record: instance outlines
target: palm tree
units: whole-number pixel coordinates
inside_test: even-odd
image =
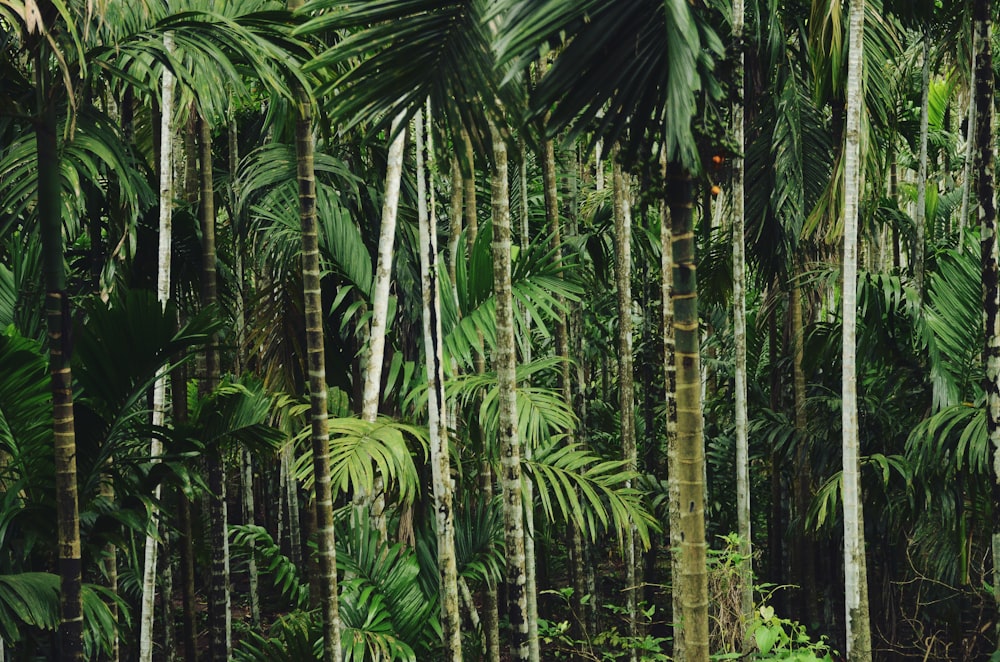
[[[337,576],[330,466],[330,455],[327,413],[327,392],[323,324],[323,308],[320,285],[320,266],[317,227],[313,137],[312,132],[312,103],[304,89],[300,89],[298,95],[298,114],[296,120],[297,175],[299,187],[299,208],[302,227],[302,274],[306,323],[307,363],[309,375],[311,434],[315,481],[315,496],[320,567],[317,579],[320,590],[320,603],[323,615],[324,661],[329,662],[339,660],[341,656],[340,623],[338,604]],[[289,4],[290,8],[297,8],[293,0]]]
[[[994,504],[1000,495],[1000,282],[998,278],[997,229],[996,225],[995,158],[993,138],[994,112],[993,100],[994,86],[991,41],[992,3],[987,0],[977,0],[973,5],[973,17],[976,93],[976,188],[979,207],[983,306],[985,318],[986,342],[984,352],[987,436],[994,453],[994,480],[992,490]],[[1000,548],[1000,508],[993,507],[993,541],[994,561]],[[1000,564],[994,564],[994,582],[1000,575]],[[1000,592],[995,596],[1000,610]]]
[[[448,436],[447,403],[444,388],[444,373],[438,278],[436,220],[428,213],[425,168],[428,153],[432,152],[429,137],[425,146],[423,114],[419,111],[414,119],[416,127],[418,216],[420,237],[421,286],[423,306],[423,325],[428,391],[428,405],[434,505],[436,520],[442,631],[445,659],[460,662],[462,658],[461,635],[456,561],[451,469],[447,440]],[[428,108],[428,124],[430,120],[430,112]]]
[[[737,504],[738,531],[741,541],[740,553],[744,558],[745,569],[742,579],[741,608],[745,618],[749,619],[753,606],[753,585],[750,514],[749,449],[747,426],[747,376],[746,369],[747,349],[746,330],[745,211],[744,188],[745,175],[744,154],[745,149],[743,100],[744,96],[744,0],[734,0],[732,30],[738,53],[738,60],[734,74],[736,89],[732,110],[732,121],[736,154],[733,160],[732,193],[733,295],[733,329],[735,349],[735,409]]]
[[[174,100],[175,80],[172,71],[164,67],[161,86],[159,141],[160,151],[158,162],[159,188],[159,215],[156,292],[161,306],[165,306],[170,298],[171,289],[172,210],[174,194],[173,169],[174,118],[175,108]],[[146,538],[143,574],[143,584],[139,646],[140,662],[152,661],[154,615],[158,542],[155,528]],[[163,427],[166,419],[166,375],[162,374],[154,384],[152,424]],[[155,437],[150,444],[150,457],[157,461],[162,452],[162,443]],[[173,34],[167,33],[164,37],[164,47],[169,53],[173,48]],[[158,487],[153,494],[158,498],[160,492]],[[151,526],[156,527],[155,518]]]
[[[83,660],[83,617],[79,510],[77,489],[75,432],[74,427],[71,358],[68,332],[71,324],[70,304],[66,287],[62,237],[61,192],[55,114],[52,102],[39,109],[35,127],[38,164],[38,213],[44,260],[46,314],[49,343],[49,369],[52,385],[58,531],[58,547],[60,574],[60,655],[63,660]],[[33,38],[36,62],[37,85],[42,99],[48,100],[53,84],[43,76],[48,67],[45,39],[40,34]],[[41,9],[51,15],[51,3],[41,2]]]
[[[619,326],[618,332],[620,429],[622,454],[629,471],[635,471],[637,464],[635,421],[632,320],[632,297],[631,280],[632,276],[631,253],[632,234],[630,188],[620,163],[616,160],[613,165],[613,182],[615,241],[615,271]],[[630,636],[638,636],[637,621],[636,543],[634,533],[630,527],[624,541],[626,581],[626,600],[629,622]],[[639,658],[634,650],[631,658],[634,662]]]
[[[500,397],[499,444],[501,463],[500,481],[502,490],[507,565],[506,588],[508,599],[507,612],[511,634],[510,652],[513,660],[527,661],[529,657],[528,628],[527,618],[523,512],[521,485],[521,448],[516,405],[516,348],[514,332],[514,312],[511,288],[511,228],[506,144],[498,129],[493,128],[493,171],[491,177],[491,192],[493,215],[493,273],[496,302],[496,347],[493,358]]]
[[[851,0],[848,35],[847,106],[844,157],[844,209],[843,302],[842,407],[845,594],[847,653],[850,660],[871,660],[872,651],[868,599],[862,504],[860,495],[856,349],[858,234],[859,205],[862,182],[861,141],[863,100],[862,96],[864,17],[864,0]]]

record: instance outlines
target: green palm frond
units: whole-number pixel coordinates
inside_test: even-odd
[[[568,444],[558,437],[536,450],[533,459],[523,461],[526,473],[534,483],[535,491],[548,518],[552,521],[557,514],[565,520],[574,520],[585,534],[595,541],[602,532],[613,529],[622,537],[629,526],[633,527],[643,545],[648,547],[650,530],[659,530],[657,522],[644,506],[642,493],[632,485],[639,475],[627,469],[625,461],[603,459],[578,444]]]
[[[269,424],[273,401],[260,382],[245,378],[243,383],[224,380],[213,392],[202,398],[198,398],[191,409],[190,422],[179,429],[208,448],[235,443],[263,452],[275,452],[285,440],[285,435]]]
[[[992,451],[987,437],[985,411],[981,397],[979,404],[964,403],[947,407],[922,421],[915,427],[907,440],[906,449],[907,456],[917,474],[933,489],[938,480],[948,481],[960,474],[979,476],[988,479],[991,474]]]
[[[60,578],[56,574],[37,572],[0,575],[0,638],[9,643],[17,643],[30,633],[25,630],[33,628],[55,632],[60,625]],[[107,589],[84,584],[83,589],[84,647],[88,659],[99,651],[110,653],[113,641],[118,637],[118,624],[113,617],[105,600],[113,600],[119,603],[119,609],[123,609],[125,605]]]
[[[516,399],[519,432],[527,445],[534,447],[551,437],[576,428],[576,417],[562,395],[553,389],[537,386],[522,386],[545,375],[554,375],[562,359],[555,357],[549,357],[516,366],[517,383],[522,385],[517,388]],[[479,402],[478,422],[486,439],[495,439],[499,432],[499,396],[495,371],[479,374],[466,374],[447,381],[445,385],[447,397],[457,399],[465,408]],[[417,406],[423,406],[426,399],[426,388],[414,393]]]
[[[79,219],[85,216],[85,196],[79,195],[84,185],[108,195],[112,187],[133,217],[153,200],[153,194],[119,128],[105,115],[88,107],[76,115],[76,130],[71,140],[59,135],[60,165],[60,181],[62,189],[62,213],[68,236],[73,239],[80,232]],[[37,147],[34,132],[25,131],[12,143],[0,149],[0,176],[6,184],[0,191],[0,207],[6,211],[0,221],[0,237],[6,237],[33,216],[37,192]]]
[[[502,62],[517,62],[517,69],[524,69],[542,53],[545,45],[561,49],[554,63],[537,84],[530,106],[531,116],[540,117],[551,110],[547,131],[553,136],[567,129],[569,141],[592,129],[609,144],[616,142],[628,130],[639,136],[650,135],[666,148],[667,158],[695,171],[700,168],[700,158],[692,126],[701,93],[707,92],[715,96],[718,92],[711,72],[723,49],[719,39],[707,22],[684,0],[514,0],[497,4],[506,14],[497,48]],[[641,140],[622,141],[623,150],[634,157]]]
[[[13,233],[0,249],[0,255],[5,256],[4,263],[0,265],[0,329],[5,329],[12,325],[25,337],[41,340],[45,333],[42,325],[43,309],[41,258],[41,244],[36,233]]]
[[[320,614],[318,610],[296,610],[289,613],[280,615],[271,626],[267,637],[259,633],[251,631],[234,650],[234,659],[244,662],[299,662],[323,659],[322,650],[323,644]]]
[[[352,417],[329,418],[331,481],[334,489],[350,495],[361,488],[369,492],[373,489],[376,470],[386,481],[386,489],[394,486],[398,490],[400,503],[413,503],[419,492],[420,481],[408,439],[414,439],[425,458],[427,453],[427,431],[423,428],[405,424],[383,416],[373,423]],[[305,489],[310,490],[314,482],[312,452],[308,445],[300,443],[301,448],[295,463],[295,474]],[[307,427],[295,438],[299,442],[308,439],[309,431]]]
[[[52,452],[50,448],[46,454],[46,446],[51,443],[52,431],[51,390],[46,360],[38,343],[20,337],[10,328],[5,332],[0,332],[0,449],[8,458],[4,473],[13,472],[29,480],[37,480],[32,467]]]
[[[249,213],[259,249],[258,254],[270,264],[294,264],[301,249],[301,230],[297,198],[295,152],[293,146],[272,144],[254,150],[242,160],[238,182],[241,197],[237,204],[241,214]],[[370,296],[374,267],[360,230],[341,200],[342,195],[358,196],[359,181],[343,161],[319,152],[315,157],[317,174],[321,178],[317,183],[317,210],[321,254],[330,268],[356,287],[366,298]]]
[[[842,488],[842,471],[836,472],[818,488],[809,507],[806,517],[806,525],[817,530],[825,526],[832,527],[838,519],[843,497]],[[900,455],[873,454],[860,459],[861,468],[871,467],[875,470],[883,486],[888,486],[894,475],[908,486],[913,479],[914,471],[907,459]]]
[[[418,579],[420,568],[415,552],[401,543],[389,544],[381,540],[378,530],[370,524],[367,512],[353,511],[348,530],[337,536],[337,563],[350,579],[343,582],[340,600],[341,617],[347,629],[345,633],[345,659],[365,660],[366,651],[378,660],[378,652],[389,655],[388,659],[416,660],[415,650],[426,654],[439,635],[437,621],[438,604],[432,597],[425,594]]]
[[[930,375],[934,388],[934,405],[937,410],[975,397],[982,375],[980,355],[984,342],[984,322],[982,310],[981,275],[979,257],[973,250],[973,245],[970,241],[962,250],[948,249],[938,256],[935,270],[929,276],[930,284],[924,309],[927,348],[930,358]]]
[[[305,609],[309,604],[309,585],[300,575],[298,568],[288,557],[281,553],[280,545],[274,541],[269,532],[263,527],[255,525],[230,525],[229,530],[233,546],[234,558],[238,560],[242,555],[255,556],[260,562],[258,566],[263,575],[269,575],[273,584],[295,609]]]
[[[309,12],[323,9],[297,31],[301,34],[320,34],[338,32],[345,35],[338,43],[306,64],[305,71],[346,69],[346,73],[321,86],[317,93],[327,96],[330,114],[349,128],[360,123],[372,123],[374,131],[389,128],[391,120],[402,112],[409,118],[427,98],[454,135],[465,126],[481,146],[490,145],[487,112],[494,107],[494,100],[511,93],[499,87],[485,14],[488,4],[486,0],[382,0],[375,2],[320,0],[309,3]],[[517,102],[508,97],[507,105],[517,109]]]
[[[487,222],[480,226],[475,243],[467,259],[458,259],[456,265],[456,288],[459,298],[442,297],[442,313],[443,345],[448,358],[453,358],[466,368],[474,368],[474,357],[495,348],[496,334],[492,271],[492,224]],[[560,266],[555,259],[555,251],[548,237],[541,237],[531,243],[526,251],[517,251],[512,264],[512,294],[514,299],[530,317],[531,332],[549,336],[548,325],[567,309],[566,301],[579,301],[584,290],[577,281],[576,263],[566,257]],[[524,316],[518,315],[514,319],[517,337],[523,339],[530,337]],[[447,274],[442,270],[441,278],[447,280]]]
[[[206,309],[190,317],[181,329],[177,328],[177,307],[172,301],[163,306],[149,290],[119,290],[107,305],[95,298],[84,305],[88,315],[75,331],[74,360],[74,378],[80,383],[86,403],[106,420],[111,420],[144,397],[146,388],[152,384],[158,369],[172,363],[175,356],[186,355],[209,342],[213,334],[222,329],[222,323],[216,319],[214,310]]]

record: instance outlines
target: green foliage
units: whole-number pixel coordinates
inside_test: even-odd
[[[414,440],[425,457],[427,453],[427,434],[424,428],[401,423],[383,416],[373,423],[353,417],[329,418],[331,478],[333,488],[349,495],[360,488],[369,491],[373,489],[376,470],[386,481],[387,489],[395,486],[403,503],[412,503],[418,494],[420,482],[408,440]],[[294,468],[296,476],[306,490],[311,489],[314,480],[311,447],[301,442],[309,438],[308,426],[297,435],[296,441],[301,447]]]
[[[266,637],[256,632],[251,632],[234,648],[234,658],[242,662],[303,662],[309,660],[321,660],[323,640],[321,630],[321,619],[318,611],[297,610],[279,616],[270,628],[270,636]]]
[[[650,530],[658,530],[658,524],[644,506],[642,493],[629,484],[637,478],[637,473],[627,470],[624,460],[606,460],[577,444],[567,444],[557,437],[537,449],[533,459],[523,461],[526,473],[534,483],[536,493],[548,518],[553,521],[558,508],[559,515],[566,520],[575,520],[581,530],[593,540],[597,540],[602,531],[614,529],[623,540],[627,527],[633,527],[643,545],[648,547]]]
[[[258,561],[258,570],[265,575],[270,575],[272,583],[294,609],[301,610],[308,606],[309,598],[309,585],[302,581],[297,566],[286,556],[281,553],[280,545],[274,541],[265,528],[255,525],[230,525],[229,530],[232,541],[232,550],[236,560],[242,556],[255,556]]]
[[[363,660],[367,652],[376,659],[416,660],[418,654],[427,655],[440,639],[440,627],[437,621],[439,608],[437,599],[424,593],[418,580],[420,567],[415,551],[401,543],[388,544],[379,540],[379,531],[370,524],[368,514],[353,512],[347,532],[338,536],[337,562],[347,578],[341,585],[340,604],[341,618],[346,628],[343,639],[346,659]]]
[[[57,631],[60,621],[60,606],[59,602],[60,578],[56,574],[37,572],[0,575],[0,638],[10,644],[17,644],[32,637],[31,629]],[[114,601],[118,603],[120,613],[127,613],[126,604],[105,588],[89,585],[83,585],[84,646],[85,656],[89,659],[96,656],[99,652],[110,653],[112,644],[118,635],[118,624],[113,617],[106,601]]]
[[[787,660],[797,662],[832,662],[833,654],[824,636],[817,643],[811,640],[804,626],[796,622],[778,617],[772,607],[764,605],[760,607],[748,631],[757,648],[750,659],[759,660]],[[747,659],[739,654],[736,658],[720,657],[715,659]]]
[[[668,638],[657,637],[647,633],[635,636],[623,634],[615,624],[597,633],[591,633],[583,639],[578,639],[573,636],[570,621],[555,622],[539,618],[539,635],[541,642],[555,659],[591,660],[603,662],[627,659],[635,652],[641,662],[665,662],[671,659],[667,654]],[[639,606],[639,626],[644,629],[648,627],[656,613],[656,607],[642,602]],[[541,593],[556,597],[568,607],[572,604],[573,589],[568,587],[557,590],[546,590]],[[626,618],[626,608],[609,603],[602,606],[607,614],[617,620]],[[586,605],[593,597],[589,595],[585,595],[582,602]]]

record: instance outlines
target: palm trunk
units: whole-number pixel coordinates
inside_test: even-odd
[[[690,177],[679,165],[672,164],[668,169],[667,201],[670,206],[672,232],[673,282],[672,297],[677,365],[676,395],[677,405],[677,431],[675,464],[670,469],[671,480],[677,482],[680,508],[680,576],[675,578],[675,591],[679,591],[680,613],[673,618],[683,624],[683,648],[685,659],[691,662],[708,661],[708,601],[704,505],[705,477],[705,461],[703,435],[699,330],[693,213],[692,183]]]
[[[982,286],[986,337],[983,360],[986,371],[984,388],[987,398],[987,432],[994,451],[993,512],[993,532],[992,536],[994,587],[1000,577],[1000,484],[1000,287],[998,283],[998,264],[996,232],[995,152],[993,138],[994,108],[993,104],[994,84],[991,45],[991,27],[992,3],[988,0],[976,0],[973,5],[973,20],[976,82],[976,189],[979,206],[979,220],[981,231]],[[1000,612],[1000,590],[995,593],[996,607]],[[1000,624],[996,631],[1000,635]]]
[[[977,87],[977,75],[975,63],[973,63],[970,80],[969,107],[967,113],[967,126],[965,138],[966,143],[965,150],[965,159],[963,167],[961,204],[957,230],[959,239],[958,244],[959,248],[963,245],[965,229],[968,223],[970,202],[970,194],[973,183],[973,162],[976,152],[975,148],[977,95],[975,91]],[[972,57],[975,59],[975,52]]]
[[[924,277],[924,264],[926,221],[926,203],[928,155],[930,64],[929,34],[926,27],[923,32],[923,56],[922,73],[919,148],[917,190],[917,200],[914,220],[916,232],[913,261],[914,279],[918,298],[922,298]]]
[[[506,570],[506,588],[511,639],[510,652],[512,660],[525,661],[529,659],[524,540],[523,507],[521,488],[521,445],[518,428],[516,404],[516,348],[513,324],[513,301],[511,285],[511,223],[506,145],[498,130],[493,127],[494,167],[492,178],[493,239],[492,243],[497,336],[494,364],[498,382],[501,473],[507,565]]]
[[[182,631],[184,658],[187,662],[197,662],[199,658],[197,643],[197,625],[193,535],[191,503],[182,490],[178,490],[178,535],[179,559],[182,595]],[[175,424],[186,422],[188,417],[187,402],[187,389],[186,366],[180,365],[171,373],[172,413]]]
[[[460,662],[462,658],[459,598],[454,540],[454,521],[448,439],[447,411],[445,394],[438,277],[436,224],[428,213],[425,165],[430,145],[425,146],[422,113],[418,111],[415,121],[415,135],[417,154],[417,192],[423,315],[423,328],[428,386],[428,408],[434,507],[437,527],[438,547],[437,557],[441,600],[441,620],[444,660]]]
[[[743,155],[745,150],[744,131],[744,51],[742,45],[744,26],[744,0],[735,0],[733,8],[733,37],[739,49],[739,58],[736,68],[735,80],[738,89],[733,107],[732,121],[736,151],[733,161],[732,217],[733,275],[733,315],[735,358],[735,410],[737,515],[741,557],[745,559],[741,577],[740,607],[744,617],[744,623],[749,623],[753,607],[753,593],[752,545],[750,513],[749,447],[747,423],[747,359],[745,273],[744,201],[745,165]]]
[[[804,358],[804,342],[803,301],[799,275],[793,276],[793,282],[789,299],[793,353],[792,363],[794,403],[794,423],[798,436],[798,446],[796,450],[794,476],[792,480],[792,498],[795,515],[799,524],[798,533],[799,538],[790,550],[795,579],[801,588],[798,597],[798,608],[809,624],[820,623],[815,562],[815,548],[811,536],[805,529],[805,518],[812,499],[812,465],[807,443],[806,381],[803,364]],[[795,261],[795,269],[801,270],[800,262]]]
[[[613,179],[615,242],[615,271],[619,325],[618,342],[619,366],[619,407],[622,456],[629,471],[637,471],[637,462],[634,411],[634,383],[632,349],[633,345],[632,322],[631,255],[631,216],[628,184],[617,157],[613,164]],[[630,636],[638,637],[637,583],[634,527],[630,526],[626,529],[624,549],[626,604]],[[638,652],[634,647],[630,653],[630,659],[634,662],[638,661]],[[627,489],[632,487],[632,480],[626,482]]]
[[[208,499],[211,543],[213,549],[209,609],[209,621],[211,633],[211,659],[221,662],[228,662],[232,651],[232,631],[226,469],[221,447],[208,448],[207,459],[210,494]],[[212,167],[212,144],[211,127],[203,116],[198,119],[201,176],[200,219],[202,238],[202,256],[201,297],[203,306],[213,306],[217,300],[214,182]],[[211,394],[219,386],[220,370],[217,339],[213,338],[205,352],[205,381],[203,391]]]
[[[524,482],[525,520],[525,558],[526,580],[525,585],[529,643],[529,662],[540,662],[540,644],[538,630],[538,595],[535,547],[534,486],[532,480]],[[521,161],[519,169],[520,181],[520,250],[526,255],[530,245],[530,238],[526,152],[522,142],[521,149]],[[524,319],[524,327],[529,338],[532,318],[526,307],[522,312]],[[524,344],[523,363],[530,363],[532,359],[531,341]],[[525,458],[530,461],[532,457],[532,449],[530,444],[525,444]],[[556,258],[561,263],[560,252],[558,248]],[[556,219],[556,228],[558,232],[558,213]],[[560,319],[565,320],[564,314]]]
[[[323,625],[323,662],[338,662],[341,658],[341,643],[330,463],[324,337],[316,204],[316,190],[312,128],[312,110],[308,96],[303,90],[298,90],[298,116],[296,122],[297,175],[299,189],[299,207],[302,231],[302,270],[310,401],[311,439],[313,458],[319,565],[318,585]],[[289,2],[290,9],[298,5],[294,0]]]
[[[157,299],[164,306],[170,296],[171,239],[173,184],[173,108],[174,78],[170,69],[164,68],[162,82],[159,169],[159,221],[158,246]],[[153,631],[156,579],[157,543],[156,539],[157,517],[153,506],[149,526],[152,532],[146,539],[145,544],[141,606],[139,657],[140,662],[152,661]],[[166,377],[161,372],[154,383],[152,421],[154,427],[163,425],[165,420],[165,405]],[[155,438],[150,441],[150,456],[152,462],[158,462],[162,451],[162,443]],[[164,35],[164,47],[169,51],[173,45],[172,34],[168,33]],[[160,498],[160,490],[158,485],[154,490],[154,502]]]
[[[71,324],[70,301],[67,293],[63,251],[59,157],[54,109],[49,100],[35,126],[38,166],[38,203],[37,208],[42,248],[45,285],[45,306],[49,344],[49,368],[53,398],[53,434],[57,521],[58,563],[60,579],[60,608],[59,639],[60,659],[72,661],[83,660],[82,566],[76,464],[76,453],[69,332]],[[42,61],[39,55],[37,76],[39,89],[44,90]]]
[[[371,295],[372,313],[362,400],[362,419],[373,423],[377,419],[379,406],[390,288],[392,271],[392,262],[405,140],[406,135],[405,128],[400,126],[403,119],[402,114],[392,122],[390,133],[398,133],[390,144],[387,157],[387,166],[375,279]],[[372,524],[378,529],[383,540],[387,538],[381,475],[376,475],[373,495],[366,495],[361,490],[356,496],[364,507],[374,497]]]
[[[478,232],[474,152],[470,136],[464,130],[462,134],[467,171],[463,175],[464,201],[464,219],[466,230],[466,245],[471,256]],[[499,608],[498,589],[496,585],[487,582],[482,619],[486,638],[487,662],[500,662]],[[482,496],[487,502],[493,499],[494,491],[492,466],[488,458],[484,458],[480,465],[481,475],[480,486],[483,492]],[[478,354],[475,358],[477,373],[483,374],[486,368],[484,354]],[[479,342],[480,347],[484,347],[481,336]]]
[[[862,85],[863,65],[864,0],[851,0],[849,23],[849,51],[846,95],[847,103],[844,161],[844,216],[843,295],[842,421],[843,437],[843,475],[845,590],[847,656],[850,661],[870,660],[872,653],[869,616],[862,502],[860,493],[858,419],[856,383],[856,351],[858,224],[862,180],[862,166],[860,145],[863,104]]]

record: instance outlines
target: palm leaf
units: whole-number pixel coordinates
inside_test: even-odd
[[[22,640],[26,628],[54,631],[58,630],[60,622],[60,576],[51,573],[30,572],[16,574],[0,575],[0,636],[5,642],[16,643]],[[88,658],[97,654],[98,648],[105,653],[110,653],[113,641],[118,637],[118,626],[105,600],[109,599],[118,601],[120,611],[125,606],[118,598],[104,588],[84,585],[82,590],[84,625],[84,649]]]
[[[350,579],[343,582],[340,600],[341,617],[348,629],[345,635],[345,659],[364,660],[366,651],[378,660],[378,652],[388,655],[388,659],[417,660],[414,651],[425,653],[439,638],[436,601],[422,591],[418,579],[420,568],[415,552],[401,543],[389,544],[383,542],[377,529],[371,525],[366,511],[353,511],[348,531],[337,536],[337,563]]]
[[[488,122],[483,110],[493,108],[493,101],[508,93],[498,85],[486,18],[487,0],[379,0],[375,2],[320,0],[309,3],[309,11],[323,10],[298,30],[302,34],[340,33],[346,35],[335,45],[305,64],[304,71],[347,70],[344,74],[321,86],[317,92],[329,98],[329,113],[349,128],[360,123],[371,123],[374,131],[389,128],[391,120],[403,112],[408,120],[427,98],[456,137],[462,127],[467,128],[482,147],[490,144]],[[508,96],[507,106],[518,107]]]
[[[534,483],[534,492],[538,497],[548,518],[553,521],[557,513],[562,519],[575,521],[584,533],[595,541],[602,532],[614,529],[622,540],[628,527],[633,527],[643,545],[648,547],[650,530],[658,530],[656,521],[644,506],[642,493],[631,485],[639,475],[627,469],[626,462],[605,460],[577,444],[566,444],[558,437],[537,449],[532,460],[523,460],[525,472]]]
[[[501,62],[516,62],[518,71],[540,55],[545,44],[562,50],[536,86],[530,106],[531,115],[536,118],[552,111],[546,128],[551,137],[568,128],[567,140],[573,140],[590,129],[610,144],[622,137],[627,129],[640,136],[652,135],[654,142],[664,145],[668,159],[694,171],[700,169],[700,158],[692,126],[701,92],[717,93],[710,73],[723,47],[715,33],[685,0],[546,0],[519,0],[497,4],[507,13],[497,46]],[[641,140],[622,141],[627,156],[634,157]]]
[[[329,418],[331,479],[333,487],[349,495],[360,489],[370,492],[374,487],[376,471],[387,481],[386,487],[395,486],[399,492],[399,498],[402,503],[413,503],[419,491],[420,480],[407,438],[416,439],[423,455],[427,453],[427,434],[425,429],[397,422],[388,418],[381,417],[374,423],[351,417]],[[301,449],[295,463],[295,475],[306,490],[311,489],[314,482],[312,451],[308,445],[300,443]],[[306,428],[296,438],[297,443],[308,439],[310,429]]]

